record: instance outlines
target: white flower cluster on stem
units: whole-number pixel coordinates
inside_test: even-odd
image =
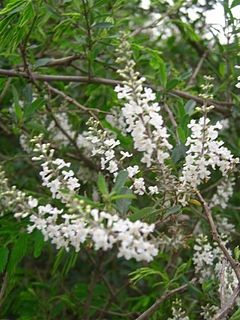
[[[216,193],[213,196],[209,204],[210,208],[216,207],[220,207],[224,210],[227,206],[230,198],[232,197],[233,193],[233,188],[235,184],[235,180],[233,175],[228,178],[229,177],[225,177],[222,179],[217,187]]]
[[[147,188],[145,185],[145,181],[143,177],[137,178],[136,179],[136,175],[140,172],[138,165],[131,166],[127,166],[123,165],[123,160],[133,157],[131,156],[133,155],[126,151],[121,150],[120,145],[120,141],[116,139],[115,135],[111,132],[99,127],[99,123],[95,119],[91,118],[88,122],[89,127],[88,134],[86,138],[93,145],[92,152],[92,156],[100,156],[101,165],[101,169],[107,171],[112,174],[116,177],[120,168],[125,169],[128,173],[128,177],[133,183],[130,188],[133,189],[135,194],[142,195],[147,193]],[[160,193],[157,186],[149,186],[148,191],[150,195],[156,194]]]
[[[182,305],[182,301],[180,299],[176,299],[172,304],[172,318],[168,318],[168,320],[189,320],[189,318],[186,314],[185,310],[183,310]]]
[[[26,217],[30,214],[31,214],[33,208],[37,207],[39,201],[31,196],[27,196],[23,191],[17,190],[16,186],[9,187],[8,180],[5,176],[5,174],[1,166],[0,167],[0,208],[5,208],[9,211],[13,211],[15,212],[15,216],[16,218],[20,216],[25,218]]]
[[[169,152],[172,148],[172,146],[168,141],[169,135],[166,128],[163,124],[163,117],[159,114],[160,108],[159,104],[155,101],[156,97],[151,88],[144,88],[143,85],[145,78],[139,76],[139,73],[134,70],[136,64],[132,57],[132,53],[128,42],[124,34],[122,41],[118,49],[116,50],[118,54],[117,63],[124,63],[125,65],[124,69],[119,69],[117,72],[124,78],[123,85],[117,85],[115,89],[117,93],[118,99],[124,99],[126,102],[122,108],[122,112],[127,124],[127,130],[132,136],[134,143],[134,147],[137,151],[144,152],[141,161],[147,165],[147,167],[151,167],[154,162],[163,165],[166,159],[169,158]]]
[[[23,218],[29,215],[30,224],[27,229],[29,233],[36,229],[40,230],[44,236],[45,241],[49,239],[59,249],[63,247],[68,251],[71,246],[78,252],[82,243],[87,242],[94,246],[94,250],[107,250],[112,249],[117,243],[118,256],[127,259],[135,258],[138,261],[151,261],[158,253],[155,241],[150,239],[151,235],[154,230],[154,224],[149,225],[146,223],[139,221],[132,222],[128,219],[121,219],[118,215],[108,213],[103,210],[95,209],[88,205],[84,206],[84,201],[79,199],[76,192],[80,185],[72,170],[70,168],[70,164],[59,158],[54,159],[54,150],[50,149],[50,145],[42,142],[42,135],[35,137],[30,141],[35,144],[34,150],[38,155],[33,157],[34,161],[43,161],[41,175],[43,181],[43,185],[50,189],[53,199],[58,199],[64,204],[64,208],[60,209],[49,204],[45,205],[38,205],[38,201],[30,197],[26,200],[26,196],[15,188],[10,192],[8,191],[7,182],[4,178],[0,183],[1,190],[5,196],[8,196],[6,206],[9,205],[9,201],[13,198],[13,210],[16,212],[14,217]],[[14,200],[15,193],[19,196]]]
[[[193,264],[194,262],[195,271],[199,278],[198,279],[200,283],[202,283],[211,279],[217,281],[218,287],[220,287],[220,279],[222,271],[222,265],[224,256],[221,250],[215,242],[212,246],[209,242],[208,237],[201,234],[197,238],[194,247]],[[234,271],[231,266],[229,262],[227,261],[223,276],[224,276],[224,292],[226,304],[231,298],[233,293],[238,285],[238,280]],[[221,233],[222,242],[226,245],[228,241],[228,237]],[[240,305],[240,300],[238,297],[237,304]],[[230,249],[228,249],[229,253],[232,254]]]
[[[211,175],[211,169],[215,171],[217,166],[225,178],[233,168],[235,164],[239,162],[239,158],[234,158],[230,151],[225,147],[223,146],[224,142],[218,139],[218,132],[222,127],[218,121],[215,125],[210,125],[210,121],[205,115],[198,120],[192,120],[188,126],[192,130],[191,136],[187,138],[186,146],[189,147],[180,179],[179,193],[183,192],[183,198],[179,200],[184,204],[186,204],[187,190],[195,190],[200,184],[209,180]]]

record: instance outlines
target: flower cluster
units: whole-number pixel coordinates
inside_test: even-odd
[[[208,320],[213,318],[216,314],[219,309],[216,305],[210,305],[208,302],[205,306],[201,306],[202,312],[200,314],[203,318],[204,320]]]
[[[218,121],[215,125],[210,125],[210,121],[205,115],[198,120],[192,120],[188,126],[192,132],[191,136],[187,138],[186,146],[189,147],[180,179],[180,186],[179,191],[183,193],[183,199],[179,200],[184,204],[186,204],[187,190],[196,189],[201,183],[209,180],[211,173],[210,169],[216,170],[217,166],[225,178],[230,170],[231,171],[234,165],[239,162],[239,158],[234,158],[230,151],[225,147],[223,146],[224,142],[217,140],[218,136],[218,132],[222,127]]]
[[[212,247],[208,240],[207,236],[200,234],[197,238],[194,247],[195,252],[193,258],[193,262],[195,267],[195,271],[199,278],[199,282],[202,283],[206,280],[208,281],[210,279],[217,281],[218,289],[220,289],[220,278],[223,271],[223,275],[224,279],[224,289],[223,287],[226,303],[231,298],[234,291],[238,285],[238,280],[236,275],[229,262],[227,260],[226,265],[224,270],[223,269],[223,261],[224,257],[222,252],[215,242]],[[221,234],[222,242],[226,245],[228,241],[226,235]],[[240,305],[240,299],[237,299],[237,304]],[[231,255],[231,250],[228,249],[228,250]]]
[[[92,156],[100,155],[101,169],[107,171],[112,174],[115,178],[119,170],[124,169],[128,172],[128,176],[133,182],[131,189],[133,189],[136,194],[141,195],[147,193],[147,189],[145,185],[145,181],[143,177],[137,178],[136,179],[136,175],[140,172],[138,165],[131,166],[127,166],[123,165],[123,160],[131,158],[133,156],[128,152],[120,149],[120,141],[116,139],[115,135],[111,132],[101,128],[99,128],[99,124],[96,120],[91,118],[88,122],[89,126],[89,130],[86,139],[93,145],[92,152]],[[148,189],[149,194],[151,195],[159,193],[158,186],[149,186]]]
[[[169,158],[169,152],[173,146],[168,141],[169,135],[166,128],[163,125],[163,120],[161,115],[159,114],[160,108],[159,104],[155,101],[156,97],[151,88],[144,88],[143,85],[145,78],[139,77],[139,73],[134,70],[136,62],[131,59],[132,53],[130,49],[130,45],[126,39],[126,36],[123,35],[123,40],[117,50],[118,56],[116,63],[125,63],[124,69],[119,69],[117,72],[124,78],[123,85],[117,85],[115,89],[117,93],[118,99],[124,99],[126,102],[121,110],[127,124],[127,132],[131,133],[134,143],[134,147],[137,151],[144,152],[141,161],[149,167],[155,162],[164,165],[165,159]]]
[[[17,190],[16,186],[9,187],[8,179],[5,177],[5,173],[0,166],[0,195],[1,193],[0,202],[0,206],[4,208],[7,208],[8,211],[13,211],[15,212],[15,216],[16,218],[20,216],[24,217],[24,218],[31,214],[33,208],[37,207],[39,201],[31,196],[27,196],[23,191]]]
[[[221,209],[225,209],[227,207],[229,200],[232,196],[233,194],[233,190],[235,183],[235,181],[234,176],[228,177],[230,178],[225,177],[222,179],[217,187],[216,193],[213,196],[209,204],[210,208],[216,207],[217,206],[223,208]]]
[[[195,268],[195,273],[198,274],[199,278],[198,279],[200,283],[203,283],[205,279],[210,279],[213,277],[212,270],[213,263],[214,259],[213,249],[211,245],[208,240],[208,237],[203,235],[204,234],[200,234],[196,239],[196,243],[193,248],[195,252],[193,256],[193,261]]]
[[[92,156],[100,155],[101,163],[101,169],[106,170],[113,174],[118,172],[119,168],[118,159],[117,161],[115,148],[120,145],[120,141],[115,138],[114,134],[104,130],[98,128],[99,122],[91,118],[88,122],[89,128],[88,132],[87,139],[93,146],[92,152]],[[131,157],[132,155],[126,152],[125,157]]]
[[[186,314],[185,310],[183,310],[182,305],[182,301],[180,299],[176,299],[172,304],[172,318],[168,318],[168,320],[189,320],[189,318]]]
[[[80,185],[78,179],[74,176],[74,172],[72,170],[68,170],[71,164],[69,162],[67,163],[62,159],[59,158],[55,159],[53,158],[55,150],[50,148],[50,143],[41,143],[42,136],[36,137],[31,140],[32,143],[35,143],[34,152],[41,154],[33,157],[32,160],[36,161],[43,160],[45,161],[41,164],[42,170],[40,173],[43,182],[43,186],[45,186],[49,188],[52,194],[52,198],[61,199],[63,200],[65,195],[64,190],[68,190],[68,192],[74,192]]]
[[[105,119],[106,119],[108,123],[110,123],[113,128],[117,128],[121,133],[122,135],[126,136],[127,132],[126,127],[127,129],[127,125],[126,123],[123,115],[120,108],[118,107],[114,107],[112,108],[111,109],[111,114],[108,114]]]
[[[50,148],[50,144],[42,142],[43,135],[41,135],[30,140],[34,145],[34,151],[38,154],[32,158],[35,161],[43,161],[40,175],[44,185],[51,191],[53,199],[59,199],[65,206],[60,209],[49,204],[45,205],[38,205],[38,200],[31,197],[27,198],[25,194],[15,188],[9,189],[1,170],[1,192],[3,196],[0,201],[5,201],[5,206],[13,205],[12,209],[15,213],[15,217],[22,218],[29,216],[30,223],[28,227],[28,232],[30,233],[37,229],[41,231],[45,240],[49,240],[59,249],[63,247],[68,251],[71,246],[78,252],[82,243],[88,242],[93,245],[95,250],[111,250],[116,243],[118,246],[118,257],[123,257],[126,259],[134,258],[138,261],[150,261],[158,254],[158,250],[154,241],[149,239],[151,234],[154,230],[154,224],[149,225],[146,223],[139,221],[132,222],[128,219],[121,219],[118,215],[105,212],[107,211],[91,208],[89,205],[85,206],[84,201],[80,200],[76,192],[80,186],[79,182],[70,168],[70,164],[59,158],[54,159],[54,150]]]

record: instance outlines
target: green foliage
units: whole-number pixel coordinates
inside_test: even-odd
[[[1,307],[0,318],[26,320],[82,319],[89,298],[89,319],[135,319],[167,292],[187,284],[187,290],[164,301],[151,316],[151,320],[171,318],[171,302],[177,297],[182,298],[184,309],[191,320],[200,319],[201,307],[208,303],[220,307],[219,287],[215,280],[211,279],[192,285],[190,281],[196,276],[192,260],[196,234],[201,231],[212,239],[201,203],[195,198],[189,200],[189,206],[182,208],[174,198],[173,204],[164,189],[155,198],[148,194],[138,197],[130,187],[132,183],[122,161],[118,175],[113,180],[108,172],[98,173],[99,159],[91,157],[91,152],[77,145],[77,134],[67,137],[63,130],[58,131],[58,119],[67,114],[70,128],[76,133],[85,133],[90,113],[99,118],[101,127],[108,129],[115,134],[123,149],[133,154],[131,165],[139,165],[143,176],[150,186],[160,179],[161,168],[156,167],[154,173],[141,163],[139,154],[135,152],[131,135],[122,131],[107,118],[120,103],[113,88],[114,80],[119,80],[116,50],[120,43],[120,30],[127,33],[138,71],[143,75],[156,94],[172,146],[168,162],[175,175],[179,176],[187,151],[185,144],[190,134],[189,122],[202,116],[196,108],[201,106],[202,87],[205,83],[204,75],[214,76],[212,92],[215,108],[210,114],[212,122],[228,119],[231,127],[219,133],[234,156],[239,156],[240,146],[240,96],[236,84],[240,75],[236,65],[240,65],[239,22],[233,15],[233,11],[240,8],[240,0],[223,1],[226,24],[223,31],[230,32],[229,43],[222,43],[215,27],[206,24],[205,12],[211,10],[220,1],[210,0],[203,4],[195,0],[175,2],[152,0],[150,10],[144,10],[140,5],[141,1],[112,0],[2,0],[0,4],[0,111],[0,160],[11,185],[15,185],[29,196],[36,196],[40,205],[50,202],[68,213],[58,199],[52,199],[49,191],[41,185],[38,173],[40,167],[30,160],[32,155],[28,141],[36,134],[44,133],[44,142],[50,142],[52,148],[56,149],[56,156],[72,163],[73,170],[82,182],[75,200],[88,206],[127,218],[132,222],[141,221],[156,224],[154,235],[161,245],[159,255],[148,265],[132,260],[118,259],[118,245],[111,251],[94,252],[91,240],[81,245],[80,251],[57,249],[48,242],[39,230],[27,233],[28,217],[22,220],[14,218],[14,212],[2,205],[3,197],[0,189],[0,279],[8,278],[8,282],[0,302]],[[236,228],[229,246],[235,259],[239,260],[239,210],[240,204],[239,175],[234,172],[236,180],[236,190],[227,209],[213,208],[214,221],[218,216],[227,218]],[[218,171],[200,190],[209,202],[215,193],[220,175]],[[234,305],[230,320],[240,319],[240,312]],[[180,233],[182,244],[175,246],[174,238]],[[17,76],[6,76],[2,70],[18,72]],[[48,90],[47,83],[56,88],[55,92]],[[213,34],[211,42],[206,35],[208,31]],[[90,109],[86,113],[82,111],[81,105]],[[199,13],[192,17],[190,8]],[[79,82],[73,77],[80,77],[85,81]],[[166,238],[170,239],[168,245],[163,243]],[[113,112],[114,121],[120,120]]]

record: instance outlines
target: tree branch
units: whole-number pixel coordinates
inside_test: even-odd
[[[226,305],[218,312],[216,316],[214,316],[212,320],[220,320],[225,319],[226,315],[231,311],[234,305],[236,300],[240,293],[240,286],[238,286],[235,290],[229,301],[227,305]]]
[[[53,75],[46,75],[33,72],[32,75],[36,81],[37,80],[49,82],[53,81],[72,82],[84,83],[88,84],[91,83],[109,85],[114,86],[122,83],[121,81],[117,80],[103,78],[99,77],[95,77],[90,79],[88,77],[80,76],[75,76]],[[206,101],[200,97],[180,90],[173,89],[166,92],[168,95],[180,97],[184,99],[191,99],[201,104],[202,104]],[[228,115],[230,112],[229,108],[225,107],[235,106],[234,102],[223,101],[211,100],[207,100],[207,106],[214,105],[218,111]],[[12,70],[0,69],[0,76],[21,77],[29,79],[29,75],[25,72]],[[160,91],[164,90],[160,86],[155,90]],[[151,87],[148,83],[146,86]]]
[[[221,249],[224,255],[230,264],[236,275],[239,283],[240,285],[240,274],[239,263],[235,260],[233,259],[228,250],[224,244],[219,237],[214,221],[212,215],[211,210],[206,202],[198,190],[196,190],[197,195],[204,207],[210,226],[212,235],[214,241],[216,241],[218,245]]]
[[[12,80],[11,76],[10,79],[9,77],[1,93],[0,98],[0,102],[1,102],[5,95],[9,87]]]
[[[149,319],[150,316],[157,310],[159,306],[163,301],[167,300],[172,296],[178,293],[180,293],[186,291],[188,288],[189,284],[186,284],[170,291],[168,291],[161,297],[148,309],[141,315],[135,320],[142,320]],[[190,284],[195,284],[197,280],[195,278],[190,281]]]

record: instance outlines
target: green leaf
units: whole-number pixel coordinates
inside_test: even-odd
[[[163,87],[166,87],[167,81],[167,71],[165,63],[160,56],[155,53],[153,54],[151,54],[150,64],[154,70],[158,70],[159,72],[161,83]]]
[[[34,257],[37,258],[41,255],[41,252],[44,245],[44,240],[43,236],[41,232],[37,230],[35,234],[34,243]]]
[[[39,98],[35,100],[28,106],[27,107],[24,111],[24,117],[29,117],[33,115],[36,111],[36,110],[40,108],[45,104],[45,100],[40,98]]]
[[[104,22],[100,23],[96,23],[94,27],[95,28],[101,29],[108,28],[112,28],[113,26],[113,24],[109,22]]]
[[[240,320],[240,308],[238,308],[238,309],[232,316],[229,320]]]
[[[177,132],[181,141],[181,142],[185,143],[187,138],[186,137],[185,133],[182,127],[178,127],[177,130]]]
[[[45,66],[50,60],[51,62],[51,58],[43,58],[36,60],[34,64],[35,69],[36,68],[38,67]]]
[[[114,202],[114,200],[125,199],[136,199],[136,196],[132,194],[118,194],[120,195],[112,196],[111,198]]]
[[[16,115],[18,120],[21,121],[23,118],[23,113],[21,107],[20,108],[19,104],[15,104],[14,106],[15,112]]]
[[[125,184],[128,179],[128,172],[125,170],[123,170],[119,172],[116,178],[115,184],[114,185],[113,190],[115,193],[119,193],[120,192],[122,188]]]
[[[172,214],[176,213],[180,211],[182,207],[181,205],[178,205],[174,206],[170,208],[165,212],[168,214]]]
[[[7,269],[7,271],[10,275],[11,274],[14,272],[17,265],[18,264],[19,264],[25,255],[27,250],[27,242],[28,236],[26,233],[22,233],[19,237],[14,244],[12,251]]]
[[[240,5],[240,0],[233,0],[231,7],[231,9],[239,5]]]
[[[240,255],[239,245],[234,248],[234,252],[235,260],[237,260],[238,262]]]
[[[173,161],[175,164],[179,162],[181,159],[185,158],[186,152],[186,146],[182,143],[178,144],[180,145],[175,146],[175,147],[172,152],[172,156],[171,156]]]
[[[130,198],[121,198],[116,201],[116,206],[118,211],[124,215],[126,215],[126,214],[128,210],[130,205],[131,205],[132,199]],[[131,195],[132,193],[132,192],[129,188],[125,187],[123,187],[120,192],[121,195]]]
[[[156,212],[156,209],[152,207],[146,207],[140,210],[136,210],[135,213],[134,213],[129,217],[132,222],[133,220],[133,222],[137,220],[140,220],[147,217],[153,213],[154,212]]]
[[[99,173],[98,178],[98,186],[100,191],[102,195],[106,195],[108,193],[107,186],[104,176],[103,177],[102,173]]]
[[[63,260],[65,256],[65,251],[64,247],[62,247],[57,254],[56,260],[55,260],[52,272],[52,274],[53,276],[56,272],[60,264]]]
[[[4,272],[4,270],[8,260],[8,257],[9,251],[7,247],[1,247],[0,250],[0,273]]]
[[[190,100],[185,104],[184,108],[187,115],[188,114],[190,117],[191,115],[192,114],[194,110],[196,105],[196,101],[192,100]]]
[[[0,11],[0,15],[8,14],[10,13],[12,14],[20,11],[22,6],[23,6],[26,1],[22,0],[14,0],[16,1],[12,1],[7,4],[5,8],[4,8]]]
[[[179,82],[179,80],[177,79],[172,79],[169,81],[167,81],[167,85],[166,88],[167,90],[171,90],[176,87]]]

